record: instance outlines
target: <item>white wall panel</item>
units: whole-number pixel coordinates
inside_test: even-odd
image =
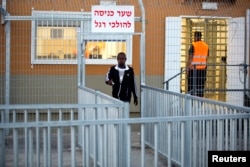
[[[180,72],[180,65],[181,37],[181,17],[168,17],[166,18],[165,39],[165,62],[164,81],[165,81],[172,77],[178,73]],[[180,92],[180,75],[169,82],[169,90],[176,92]]]
[[[243,89],[244,85],[242,81],[244,80],[244,76],[243,74],[242,67],[238,66],[239,65],[243,63],[244,63],[245,47],[245,19],[246,18],[243,17],[239,18],[233,18],[229,19],[229,27],[228,25],[229,31],[228,46],[227,65],[228,63],[227,70],[227,89]],[[227,93],[226,100],[228,103],[236,105],[241,105],[242,107],[244,100],[243,91],[228,91]]]

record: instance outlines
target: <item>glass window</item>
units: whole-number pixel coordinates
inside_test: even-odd
[[[36,42],[36,51],[35,58],[38,59],[56,59],[60,60],[69,59],[76,59],[77,42],[76,33],[76,27],[65,27],[63,26],[59,27],[49,26],[45,26],[39,25],[38,27],[37,25],[36,37],[37,35]]]
[[[86,59],[116,59],[117,54],[120,52],[126,52],[126,41],[124,40],[120,40],[122,41],[86,41],[86,45],[85,54]]]
[[[84,54],[86,59],[86,64],[117,64],[116,55],[120,52],[125,52],[127,55],[127,63],[130,64],[132,63],[132,57],[131,53],[132,43],[132,39],[131,35],[103,34],[94,34],[89,31],[91,26],[91,22],[82,19],[83,17],[83,13],[75,12],[55,12],[37,11],[33,11],[32,15],[35,19],[32,21],[32,25],[31,64],[77,64],[77,56],[78,46],[85,46],[79,50],[83,50],[82,54]],[[81,37],[82,41],[79,41],[83,44],[78,45],[78,36],[80,32],[82,32]]]

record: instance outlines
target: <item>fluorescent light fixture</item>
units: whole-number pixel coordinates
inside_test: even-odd
[[[100,5],[116,5],[116,0],[100,0]]]
[[[207,10],[217,10],[218,8],[218,4],[215,2],[202,2],[202,9]]]

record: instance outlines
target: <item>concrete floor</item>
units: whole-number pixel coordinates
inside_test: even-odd
[[[140,133],[138,132],[132,132],[131,135],[131,157],[130,159],[131,163],[131,167],[141,167],[141,154],[140,137]],[[145,163],[144,161],[145,166],[142,167],[154,167],[154,152],[153,150],[149,148],[145,148]],[[5,149],[5,159],[6,161],[5,166],[8,167],[12,167],[14,166],[13,157],[13,150],[10,146],[10,148]],[[63,167],[71,167],[71,153],[70,148],[68,149],[63,149]],[[24,159],[25,155],[24,150],[19,149],[20,154],[18,154],[19,162],[19,167],[23,167],[26,166],[25,163],[26,160]],[[57,150],[52,148],[51,152],[52,160],[51,165],[52,163],[52,167],[58,166],[57,157]],[[82,149],[77,147],[76,154],[76,163],[78,164],[82,164]],[[167,167],[167,160],[161,157],[158,157],[159,162],[157,167]],[[40,166],[44,166],[43,155],[41,152],[40,161],[41,162]],[[33,161],[33,163],[37,162],[36,157],[35,155]],[[37,164],[33,164],[34,167]],[[8,144],[12,144],[11,142]],[[81,165],[77,165],[77,167],[79,166]]]

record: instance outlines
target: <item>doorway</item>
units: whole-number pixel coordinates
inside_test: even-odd
[[[185,70],[188,59],[188,51],[190,46],[194,39],[193,35],[195,31],[202,31],[202,40],[208,44],[209,48],[209,52],[207,72],[207,78],[205,88],[204,96],[207,98],[216,100],[221,101],[226,101],[226,91],[222,91],[226,89],[226,82],[227,78],[226,71],[227,49],[227,45],[228,23],[227,19],[223,18],[224,19],[212,18],[182,18],[181,25],[182,29],[181,34],[182,32],[181,43],[181,68]],[[181,76],[181,92],[187,93],[187,74],[183,73]]]

